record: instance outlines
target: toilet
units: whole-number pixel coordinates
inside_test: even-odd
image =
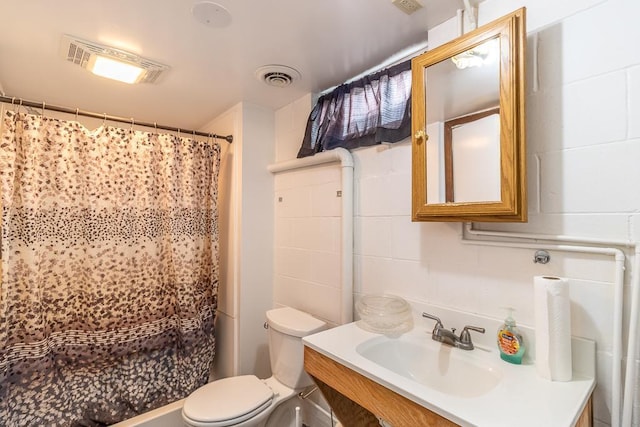
[[[304,370],[302,337],[315,333],[326,328],[326,323],[308,314],[289,307],[285,307],[270,310],[266,312],[269,342],[269,351],[272,374],[270,378],[262,380],[253,375],[245,375],[221,379],[209,383],[196,390],[185,399],[182,411],[182,417],[186,427],[221,427],[225,426],[244,427],[263,427],[276,407],[313,383]]]

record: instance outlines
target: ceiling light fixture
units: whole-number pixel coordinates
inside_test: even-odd
[[[68,35],[64,35],[60,47],[60,54],[64,59],[90,71],[96,75],[131,84],[136,83],[157,83],[160,75],[170,67],[142,57],[136,54],[100,44],[79,39]]]
[[[120,61],[115,59],[99,55],[95,55],[89,63],[87,68],[96,75],[131,84],[137,82],[144,70],[138,66]]]
[[[458,69],[463,69],[471,67],[478,67],[492,63],[497,59],[499,51],[499,40],[495,38],[452,57],[451,59]]]

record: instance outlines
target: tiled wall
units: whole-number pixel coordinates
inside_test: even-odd
[[[499,224],[482,226],[491,229],[640,241],[640,166],[640,38],[640,2],[630,0],[510,1],[488,0],[480,7],[480,22],[485,23],[525,4],[528,13],[527,110],[529,220],[528,224]],[[503,307],[514,306],[516,320],[525,325],[533,325],[532,276],[548,274],[571,278],[572,334],[597,341],[598,385],[595,397],[596,426],[608,425],[610,402],[614,262],[611,257],[552,251],[549,265],[533,264],[533,250],[472,246],[462,243],[460,223],[412,223],[410,219],[410,143],[406,141],[395,145],[373,147],[352,152],[356,163],[355,240],[355,294],[386,291],[414,300],[498,319],[505,317]],[[339,188],[339,167],[325,167],[276,176],[275,266],[274,303],[296,306],[336,322],[338,256],[335,251],[340,218],[333,192]],[[276,153],[296,152],[302,138],[299,117],[308,114],[311,105],[305,99],[276,113]],[[450,21],[429,33],[431,46],[450,40],[456,27]],[[627,294],[632,263],[627,259]],[[313,210],[324,204],[322,213]],[[321,225],[315,232],[307,227]]]
[[[341,179],[340,168],[335,166],[315,166],[317,167],[278,173],[275,178],[275,260],[274,303],[290,306],[306,311],[337,324],[340,318],[340,284],[341,200],[336,193],[341,187]]]

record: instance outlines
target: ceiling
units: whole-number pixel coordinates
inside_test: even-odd
[[[379,64],[399,51],[426,40],[428,29],[454,16],[456,9],[464,7],[462,0],[420,0],[425,7],[408,16],[387,0],[212,0],[229,12],[232,21],[223,27],[208,26],[195,19],[191,9],[202,0],[0,0],[0,88],[9,96],[150,122],[196,130],[234,105],[242,101],[277,109],[310,92],[317,92],[341,83]],[[65,60],[59,53],[61,39],[64,34],[130,51],[172,67],[156,84],[129,85],[101,78]],[[269,64],[280,64],[295,68],[303,76],[287,88],[269,86],[255,77],[256,68]]]

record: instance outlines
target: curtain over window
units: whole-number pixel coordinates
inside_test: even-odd
[[[308,120],[303,142],[298,154],[298,158],[309,156],[319,152],[339,147],[350,149],[378,144],[382,142],[397,142],[408,137],[411,130],[410,108],[411,102],[411,61],[406,61],[402,63],[352,82],[341,85],[331,92],[320,97]]]

